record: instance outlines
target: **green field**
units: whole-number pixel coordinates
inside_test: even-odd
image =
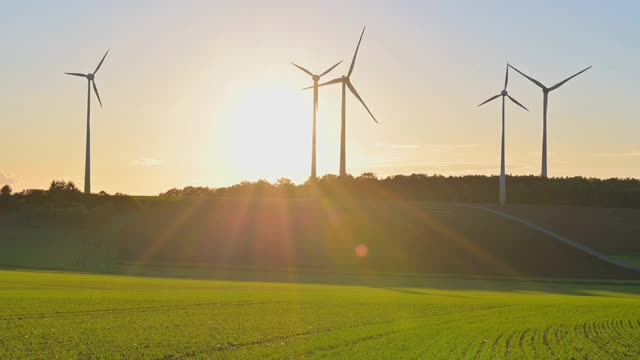
[[[449,359],[453,358],[482,359],[611,359],[640,357],[640,283],[470,280],[455,278],[406,278],[402,287],[393,285],[400,279],[370,279],[368,286],[325,285],[342,280],[326,275],[325,284],[191,280],[42,272],[2,271],[0,275],[0,359],[245,359],[330,359]]]
[[[633,264],[639,266],[640,266],[640,253],[624,253],[620,254],[615,254],[611,257],[629,264]]]
[[[91,213],[87,222],[71,222],[75,218],[61,210],[45,212],[0,214],[0,265],[23,268],[75,270],[112,273],[118,263],[202,264],[206,266],[246,267],[256,269],[287,269],[353,272],[384,272],[560,278],[640,279],[640,272],[626,270],[606,263],[527,226],[482,210],[457,204],[392,201],[314,201],[306,199],[194,199],[190,201],[149,203],[137,211],[109,216]],[[541,225],[573,240],[609,256],[640,253],[640,211],[589,208],[513,205],[499,210]],[[364,244],[368,249],[367,257],[356,257],[353,249]]]
[[[76,221],[72,211],[38,209],[0,215],[0,294],[0,359],[525,359],[595,359],[640,358],[640,273],[603,260],[524,224],[482,209],[457,204],[387,201],[318,202],[306,200],[260,199],[198,199],[147,204],[137,211],[118,214],[89,213],[85,221]],[[640,248],[640,212],[635,210],[517,205],[498,209],[503,213],[531,221],[609,257],[637,265]],[[362,243],[369,251],[360,257],[355,250]]]

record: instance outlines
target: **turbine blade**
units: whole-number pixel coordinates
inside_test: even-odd
[[[99,63],[94,72],[94,74],[98,72],[98,71],[102,65],[104,61],[110,50],[109,48]]]
[[[343,62],[341,61],[339,62],[321,74],[320,77],[321,77],[329,73],[330,72],[336,67]]]
[[[325,86],[333,84],[340,83],[343,81],[343,78],[337,78],[320,84],[317,86],[320,87]],[[312,88],[314,87],[309,87]]]
[[[529,80],[536,85],[543,89],[543,90],[547,88],[542,84],[542,83],[531,77],[525,74],[513,66],[509,64],[508,66]]]
[[[509,67],[507,63],[505,74],[505,77],[504,90],[508,89],[507,88],[508,83]]]
[[[366,28],[367,27],[363,28],[359,41],[353,57],[347,77],[348,77],[352,74],[354,67],[358,51]]]
[[[65,72],[65,74],[70,75],[84,77],[86,78],[87,75],[86,74],[78,73],[71,73]]]
[[[313,74],[308,70],[303,67],[296,64],[292,62],[290,63],[293,65],[304,72],[311,76],[313,76]]]
[[[499,95],[496,95],[483,102],[476,106],[479,107],[497,98],[501,96],[501,94],[497,94]]]
[[[101,107],[102,109],[102,104],[101,100],[97,87],[95,83],[95,81],[92,81],[93,88],[98,100]]]
[[[376,123],[379,123],[370,110],[365,103],[356,90],[353,86],[350,81],[347,81],[346,84],[349,89],[352,93],[361,103],[365,108]]]
[[[529,111],[528,109],[512,97],[509,95],[506,96],[513,102],[527,111]]]
[[[573,78],[590,69],[593,66],[590,66],[577,73],[562,81],[555,85],[550,88],[549,87],[549,91],[552,91],[558,88]]]

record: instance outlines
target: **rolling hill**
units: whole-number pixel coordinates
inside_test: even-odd
[[[491,213],[460,204],[395,201],[341,201],[266,199],[193,199],[178,201],[157,202],[123,218],[112,219],[86,225],[45,223],[27,226],[5,218],[0,236],[0,244],[4,250],[0,256],[0,264],[15,266],[79,269],[98,271],[114,271],[113,263],[140,264],[187,265],[289,270],[294,269],[367,273],[418,273],[492,276],[640,279],[640,272],[622,268],[596,258],[534,229]],[[640,252],[640,233],[637,210],[623,210],[519,205],[499,210],[543,226],[604,253],[616,254]]]

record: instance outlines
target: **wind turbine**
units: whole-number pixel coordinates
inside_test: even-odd
[[[340,83],[342,84],[342,101],[341,134],[340,165],[340,176],[342,177],[346,176],[346,88],[349,88],[350,92],[358,99],[376,123],[378,122],[356,90],[351,81],[350,77],[354,69],[356,59],[359,48],[365,29],[363,28],[358,44],[356,49],[348,72],[346,76],[344,74],[343,76],[318,85],[318,87]]]
[[[303,67],[292,62],[294,66],[311,76],[314,82],[313,87],[314,91],[313,102],[314,100],[313,117],[312,144],[312,153],[311,176],[311,180],[316,180],[316,124],[317,120],[318,98],[318,83],[321,77],[329,73],[343,61],[340,61],[319,75],[314,74],[308,70]]]
[[[102,109],[102,104],[97,87],[95,83],[95,75],[102,65],[109,51],[108,49],[107,51],[97,66],[93,73],[84,74],[82,73],[64,73],[68,75],[78,76],[86,78],[88,82],[87,101],[86,145],[85,166],[84,194],[91,194],[90,167],[90,110],[91,88],[92,86]]]
[[[500,205],[504,207],[506,200],[505,168],[505,97],[509,98],[512,102],[526,110],[529,111],[529,110],[508,94],[507,90],[508,80],[508,72],[509,68],[507,64],[505,78],[504,88],[501,93],[492,97],[478,105],[478,107],[483,105],[499,97],[502,97],[502,126],[501,149],[501,161],[500,178],[499,201]]]
[[[511,65],[507,65],[532,82],[533,83],[541,88],[543,93],[543,133],[542,156],[542,163],[541,176],[545,178],[547,177],[547,116],[548,100],[548,96],[550,92],[557,89],[564,84],[573,78],[590,69],[593,66],[590,66],[579,72],[554,85],[550,87],[547,87],[540,82],[529,76],[525,74],[516,68]]]

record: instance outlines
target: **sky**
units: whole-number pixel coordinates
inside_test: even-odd
[[[27,1],[4,2],[0,17],[0,184],[9,183],[16,190],[47,187],[53,179],[72,180],[82,189],[84,170],[86,106],[86,80],[62,74],[93,70],[106,50],[111,50],[95,80],[104,105],[102,110],[92,98],[92,190],[147,195],[189,185],[219,187],[247,180],[289,178],[300,184],[310,175],[312,112],[312,92],[300,90],[312,80],[288,62],[293,61],[319,74],[341,59],[345,62],[325,78],[329,80],[346,72],[363,26],[367,26],[351,81],[381,124],[376,124],[353,96],[347,95],[347,172],[356,175],[370,171],[380,176],[417,173],[452,175],[499,173],[500,152],[500,101],[475,106],[501,90],[507,61],[549,86],[592,64],[593,68],[550,94],[548,122],[549,176],[640,177],[640,123],[636,101],[640,94],[639,2],[633,1],[540,1],[534,2],[478,1],[241,1]],[[509,93],[530,109],[530,113],[507,103],[506,136],[507,174],[540,174],[542,133],[542,92],[513,71],[510,76]],[[320,89],[318,124],[318,175],[339,173],[340,86],[331,86]]]

